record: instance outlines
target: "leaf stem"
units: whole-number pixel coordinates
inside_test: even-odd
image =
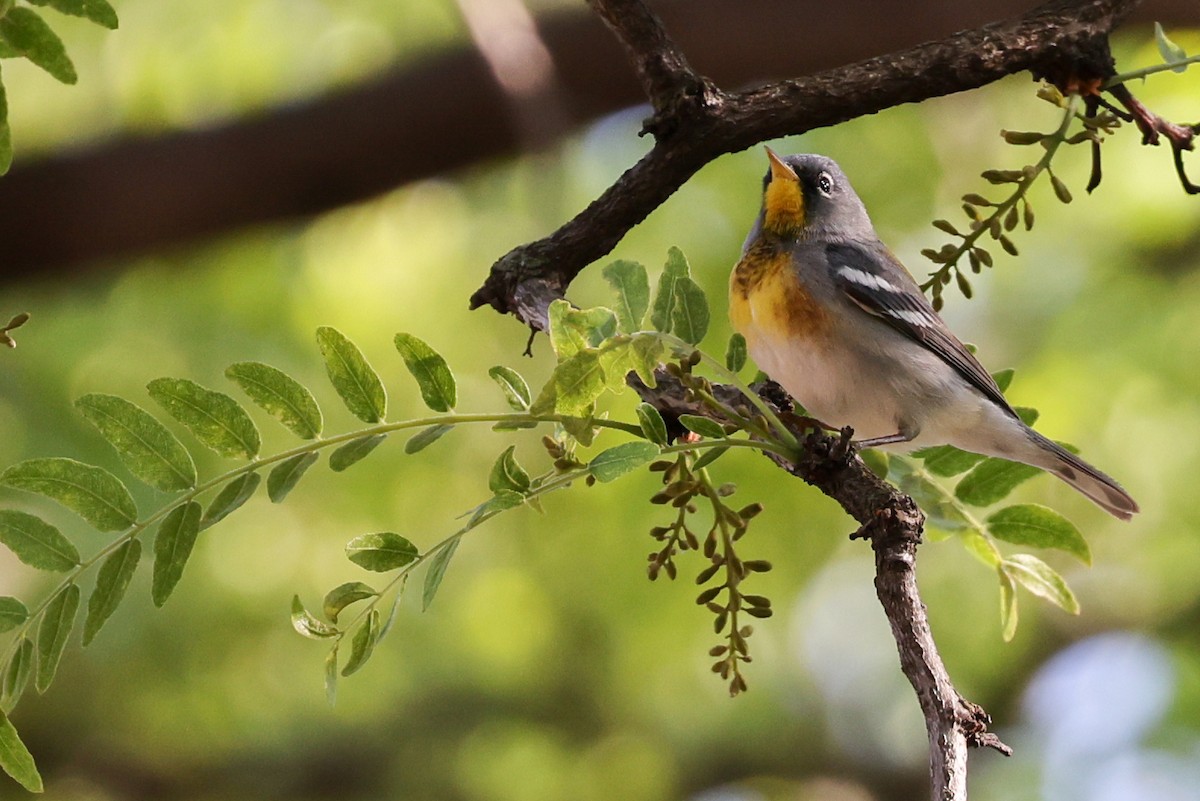
[[[993,222],[1002,220],[1005,214],[1024,198],[1030,188],[1040,175],[1047,171],[1057,151],[1067,138],[1066,134],[1077,114],[1079,96],[1073,93],[1068,99],[1061,122],[1056,130],[1048,138],[1044,154],[1016,183],[1016,190],[1006,199],[994,207],[994,211],[986,219],[975,221],[972,230],[963,236],[963,240],[946,259],[941,267],[929,274],[929,278],[920,287],[924,292],[948,282],[951,270],[958,270],[958,262],[964,254],[972,250],[983,234],[997,229]]]
[[[1169,62],[1136,69],[1125,73],[1121,73],[1110,78],[1103,84],[1102,89],[1108,89],[1131,80],[1144,79],[1149,76],[1163,71],[1174,70],[1182,66],[1186,67],[1191,64],[1200,63],[1200,53],[1178,61]]]
[[[560,414],[535,415],[529,412],[505,413],[456,413],[432,415],[403,421],[387,422],[330,437],[311,440],[293,448],[265,457],[258,457],[194,487],[131,526],[117,538],[71,570],[59,583],[29,614],[24,623],[15,630],[0,660],[0,664],[6,664],[23,638],[57,595],[93,566],[131,540],[137,537],[176,508],[190,502],[199,496],[240,476],[299,455],[318,451],[364,437],[435,425],[453,425],[479,423],[559,423],[571,418]],[[645,436],[639,426],[619,421],[597,419],[592,421],[595,426],[618,430],[640,437]]]
[[[794,458],[800,449],[799,442],[792,433],[782,422],[774,410],[751,388],[721,362],[678,337],[654,331],[677,352],[699,352],[702,361],[715,371],[723,380],[736,388],[756,407],[777,431],[781,440],[791,451],[785,455]]]

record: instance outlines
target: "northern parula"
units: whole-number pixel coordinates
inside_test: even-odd
[[[764,180],[762,208],[730,278],[730,312],[734,328],[745,336],[749,352],[757,364],[821,422],[836,427],[851,426],[859,447],[888,446],[905,449],[947,444],[969,451],[1024,463],[1052,472],[1114,516],[1127,520],[1140,508],[1114,480],[1022,422],[988,372],[942,321],[903,265],[878,238],[864,206],[839,166],[831,159],[817,155],[778,156],[768,148],[770,168]]]

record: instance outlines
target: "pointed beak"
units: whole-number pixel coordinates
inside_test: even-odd
[[[799,180],[797,175],[793,168],[785,162],[769,147],[765,147],[768,158],[770,162],[771,176],[772,181],[781,180],[785,180],[796,182]]]

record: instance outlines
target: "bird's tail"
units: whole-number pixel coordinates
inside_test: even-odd
[[[1035,466],[1040,467],[1055,475],[1084,495],[1115,517],[1126,521],[1140,511],[1137,503],[1115,480],[1057,444],[1034,431],[1028,430],[1040,452],[1040,458],[1028,460]]]

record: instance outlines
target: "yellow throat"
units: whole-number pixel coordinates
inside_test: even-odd
[[[764,229],[781,236],[789,236],[794,235],[804,228],[806,221],[806,210],[803,192],[799,178],[793,169],[768,147],[767,152],[770,161],[771,177],[764,193]]]

